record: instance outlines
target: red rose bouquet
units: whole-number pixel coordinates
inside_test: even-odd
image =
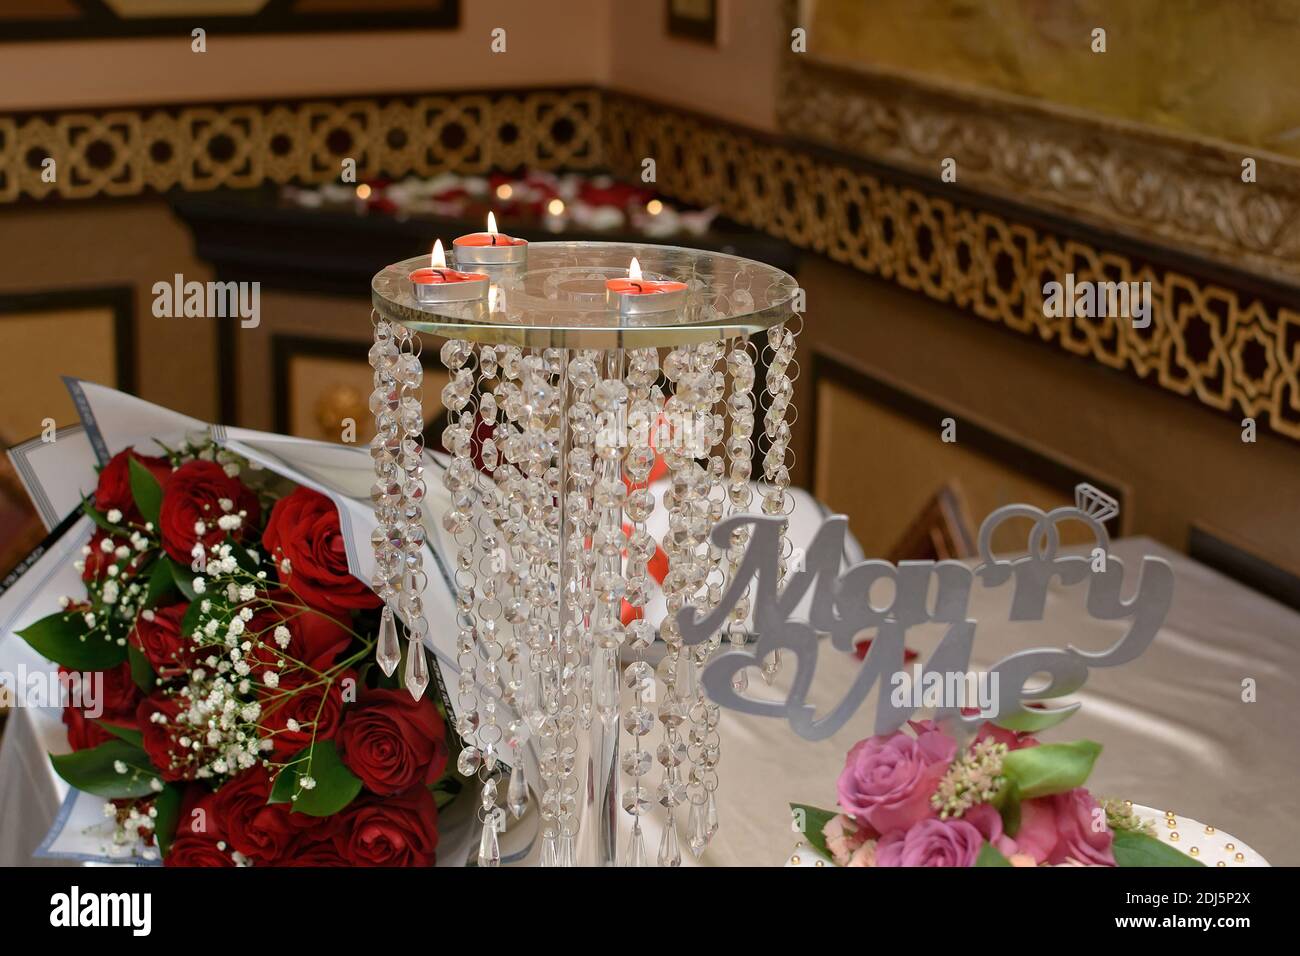
[[[416,702],[372,664],[381,601],[349,572],[337,514],[330,499],[254,467],[206,442],[152,457],[125,450],[102,467],[94,494],[82,506],[97,526],[79,564],[87,594],[60,599],[63,609],[20,633],[37,650],[79,681],[98,682],[95,711],[69,704],[63,712],[72,754],[51,757],[57,772],[74,787],[106,798],[106,815],[116,818],[116,842],[167,865],[432,866],[438,842],[438,811],[461,789],[450,768],[444,718],[430,696]]]

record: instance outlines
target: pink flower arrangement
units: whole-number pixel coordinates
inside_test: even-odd
[[[795,805],[796,819],[815,823],[804,828],[810,841],[841,867],[937,866],[942,867],[1071,865],[1085,866],[1154,865],[1196,865],[1192,860],[1153,839],[1130,813],[1097,801],[1084,785],[1101,747],[1090,741],[1045,745],[1029,735],[984,723],[966,746],[931,721],[917,721],[894,733],[867,738],[851,747],[837,782],[838,808],[835,812]]]

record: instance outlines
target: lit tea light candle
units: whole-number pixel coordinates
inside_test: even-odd
[[[609,279],[605,282],[607,302],[611,308],[617,308],[621,314],[641,314],[662,312],[681,309],[684,305],[687,287],[685,283],[669,280],[651,280],[643,278],[641,266],[634,256],[630,262],[628,278]]]
[[[519,265],[527,261],[527,240],[506,235],[498,231],[494,214],[489,211],[486,232],[472,233],[454,239],[454,251],[457,266],[480,266]]]
[[[429,267],[417,269],[409,274],[415,298],[420,303],[441,303],[465,301],[480,298],[486,295],[490,284],[489,276],[483,273],[458,271],[447,267],[445,254],[441,241],[437,240],[433,249]]]

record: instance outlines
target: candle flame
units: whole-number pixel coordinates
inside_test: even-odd
[[[493,212],[489,211],[487,218],[487,232],[494,235],[498,233],[497,223]]]
[[[440,239],[435,241],[431,256],[431,268],[436,269],[446,269],[446,256]]]
[[[628,275],[630,280],[637,281],[642,280],[642,272],[641,267],[636,257],[632,257]]]

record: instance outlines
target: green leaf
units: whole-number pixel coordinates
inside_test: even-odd
[[[171,561],[166,555],[162,555],[152,566],[144,607],[149,608],[155,607],[174,591],[178,591]]]
[[[1003,854],[993,846],[986,842],[982,847],[975,863],[975,867],[1009,867],[1012,865]]]
[[[90,634],[83,618],[77,613],[57,612],[35,622],[17,633],[44,657],[73,671],[100,671],[115,667],[126,659],[127,648],[105,637],[103,630]]]
[[[1067,706],[1049,709],[1033,708],[1024,708],[1021,713],[994,719],[993,723],[999,727],[1024,733],[1037,733],[1059,724],[1077,711],[1080,705],[1076,703]]]
[[[1018,786],[1020,799],[1029,799],[1068,791],[1084,784],[1102,747],[1093,741],[1084,740],[1063,744],[1045,744],[1012,751],[1003,758],[1003,773]]]
[[[831,854],[827,847],[824,831],[826,824],[838,814],[838,810],[827,810],[806,805],[791,803],[790,807],[793,815],[793,823],[796,829],[801,832],[810,845],[830,858]]]
[[[343,763],[333,742],[329,740],[318,740],[313,747],[301,751],[276,777],[268,802],[273,803],[293,802],[293,811],[316,817],[331,816],[346,807],[360,792],[363,783]],[[310,775],[316,784],[310,791],[299,786],[300,776]]]
[[[77,789],[107,798],[125,798],[151,795],[155,792],[151,782],[158,777],[157,771],[152,767],[144,750],[123,740],[113,739],[94,748],[64,755],[51,755],[51,763],[60,777]],[[119,760],[129,768],[126,773],[118,773],[115,765]]]
[[[160,527],[159,515],[163,494],[162,487],[151,471],[132,456],[128,455],[129,479],[132,494],[138,509],[146,522],[151,522],[156,529]]]
[[[124,529],[109,522],[104,514],[95,509],[89,498],[82,498],[81,510],[100,528],[113,534],[120,535],[126,533]]]
[[[1002,818],[1004,831],[1013,838],[1018,833],[1021,821],[1021,798],[1018,786],[1014,780],[1008,780],[998,793],[993,803]]]
[[[181,800],[181,791],[169,783],[158,793],[154,803],[157,813],[154,819],[154,834],[160,853],[165,856],[169,850],[179,822]]]
[[[144,654],[135,644],[128,641],[127,651],[131,675],[134,683],[143,693],[148,694],[152,692],[157,682],[157,677],[150,662]]]
[[[171,569],[174,583],[187,600],[193,601],[198,597],[193,585],[193,580],[197,575],[187,566],[183,566],[167,558],[161,560],[166,560]]]
[[[105,720],[101,719],[95,721],[100,727],[116,737],[136,747],[143,748],[142,732],[137,729],[113,723]]]
[[[1200,867],[1204,864],[1154,837],[1135,831],[1113,831],[1113,840],[1112,849],[1117,865],[1121,867]]]
[[[251,574],[256,574],[259,569],[259,562],[248,553],[247,548],[236,541],[232,536],[228,535],[226,541],[232,549],[232,555],[240,568]]]

